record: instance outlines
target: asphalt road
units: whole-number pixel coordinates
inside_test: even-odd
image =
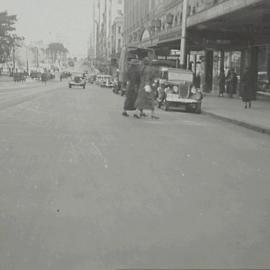
[[[265,135],[210,118],[205,115],[158,111],[161,120],[125,118],[121,116],[123,98],[106,89],[90,86],[85,89],[68,89],[66,83],[50,83],[46,86],[24,89],[0,90],[0,270],[74,270],[134,268],[179,268],[196,267],[227,268],[270,267],[270,137]]]

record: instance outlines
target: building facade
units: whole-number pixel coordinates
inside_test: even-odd
[[[94,26],[92,30],[92,35],[94,36],[93,41],[96,43],[91,47],[95,47],[95,52],[94,56],[96,60],[96,65],[108,66],[111,60],[112,50],[112,39],[113,37],[112,28],[116,18],[123,16],[124,0],[94,0],[93,23]]]
[[[120,55],[121,49],[123,45],[123,16],[119,16],[117,17],[116,17],[113,23],[111,33],[111,56],[112,58],[116,56],[117,57],[121,56]]]
[[[252,69],[252,73],[254,78],[254,89],[256,89],[257,76],[260,68],[264,68],[270,76],[269,63],[269,52],[268,45],[270,42],[270,1],[264,0],[189,0],[187,11],[187,36],[186,40],[187,48],[187,54],[185,57],[187,65],[191,65],[195,72],[199,69],[202,74],[202,86],[205,91],[210,91],[215,88],[215,79],[221,69],[230,68],[237,68],[240,76],[244,68],[248,66]],[[150,47],[155,48],[158,54],[168,56],[172,50],[179,50],[180,46],[182,18],[183,14],[183,0],[125,0],[124,13],[125,11],[124,28],[124,37],[126,46],[133,46]]]

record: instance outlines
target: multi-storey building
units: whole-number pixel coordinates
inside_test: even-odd
[[[112,26],[111,39],[111,56],[114,57],[114,56],[119,57],[123,43],[123,16],[119,16],[115,18],[115,19]]]
[[[270,43],[270,19],[270,0],[189,0],[187,12],[187,36],[186,40],[187,46],[187,63],[193,62],[193,66],[196,70],[198,58],[201,63],[200,68],[202,75],[202,82],[204,90],[208,91],[212,90],[214,78],[217,74],[216,70],[222,69],[229,65],[234,68],[238,68],[240,75],[245,66],[251,67],[254,78],[254,89],[256,89],[256,84],[258,68],[263,67],[267,69],[268,75],[270,75],[270,67],[267,63],[269,57],[262,57],[269,55],[269,51],[266,45]],[[168,55],[171,49],[178,50],[180,47],[182,16],[183,12],[183,0],[125,0],[124,13],[125,13],[124,28],[124,37],[127,46],[138,46],[151,47],[155,48],[159,54]],[[265,63],[259,63],[262,59]]]
[[[93,4],[95,12],[93,12],[93,23],[95,26],[93,32],[95,37],[94,39],[95,43],[94,47],[96,48],[96,53],[95,57],[101,61],[104,65],[105,62],[109,63],[111,59],[112,49],[112,28],[115,18],[123,15],[124,0],[93,0],[95,4]]]

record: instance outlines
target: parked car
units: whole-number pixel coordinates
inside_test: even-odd
[[[83,74],[81,73],[73,73],[71,77],[71,80],[69,82],[69,88],[72,88],[72,86],[78,86],[83,87],[84,90],[86,86],[86,80]]]
[[[188,70],[172,68],[162,67],[160,69],[160,74],[158,92],[158,97],[157,99],[159,108],[163,108],[166,112],[170,109],[182,108],[186,111],[190,112],[201,113],[201,106],[203,95],[200,89],[195,87],[194,84],[193,72]]]

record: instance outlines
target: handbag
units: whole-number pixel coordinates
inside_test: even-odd
[[[146,91],[144,92],[151,93],[152,90],[150,85],[145,85],[144,90]]]

